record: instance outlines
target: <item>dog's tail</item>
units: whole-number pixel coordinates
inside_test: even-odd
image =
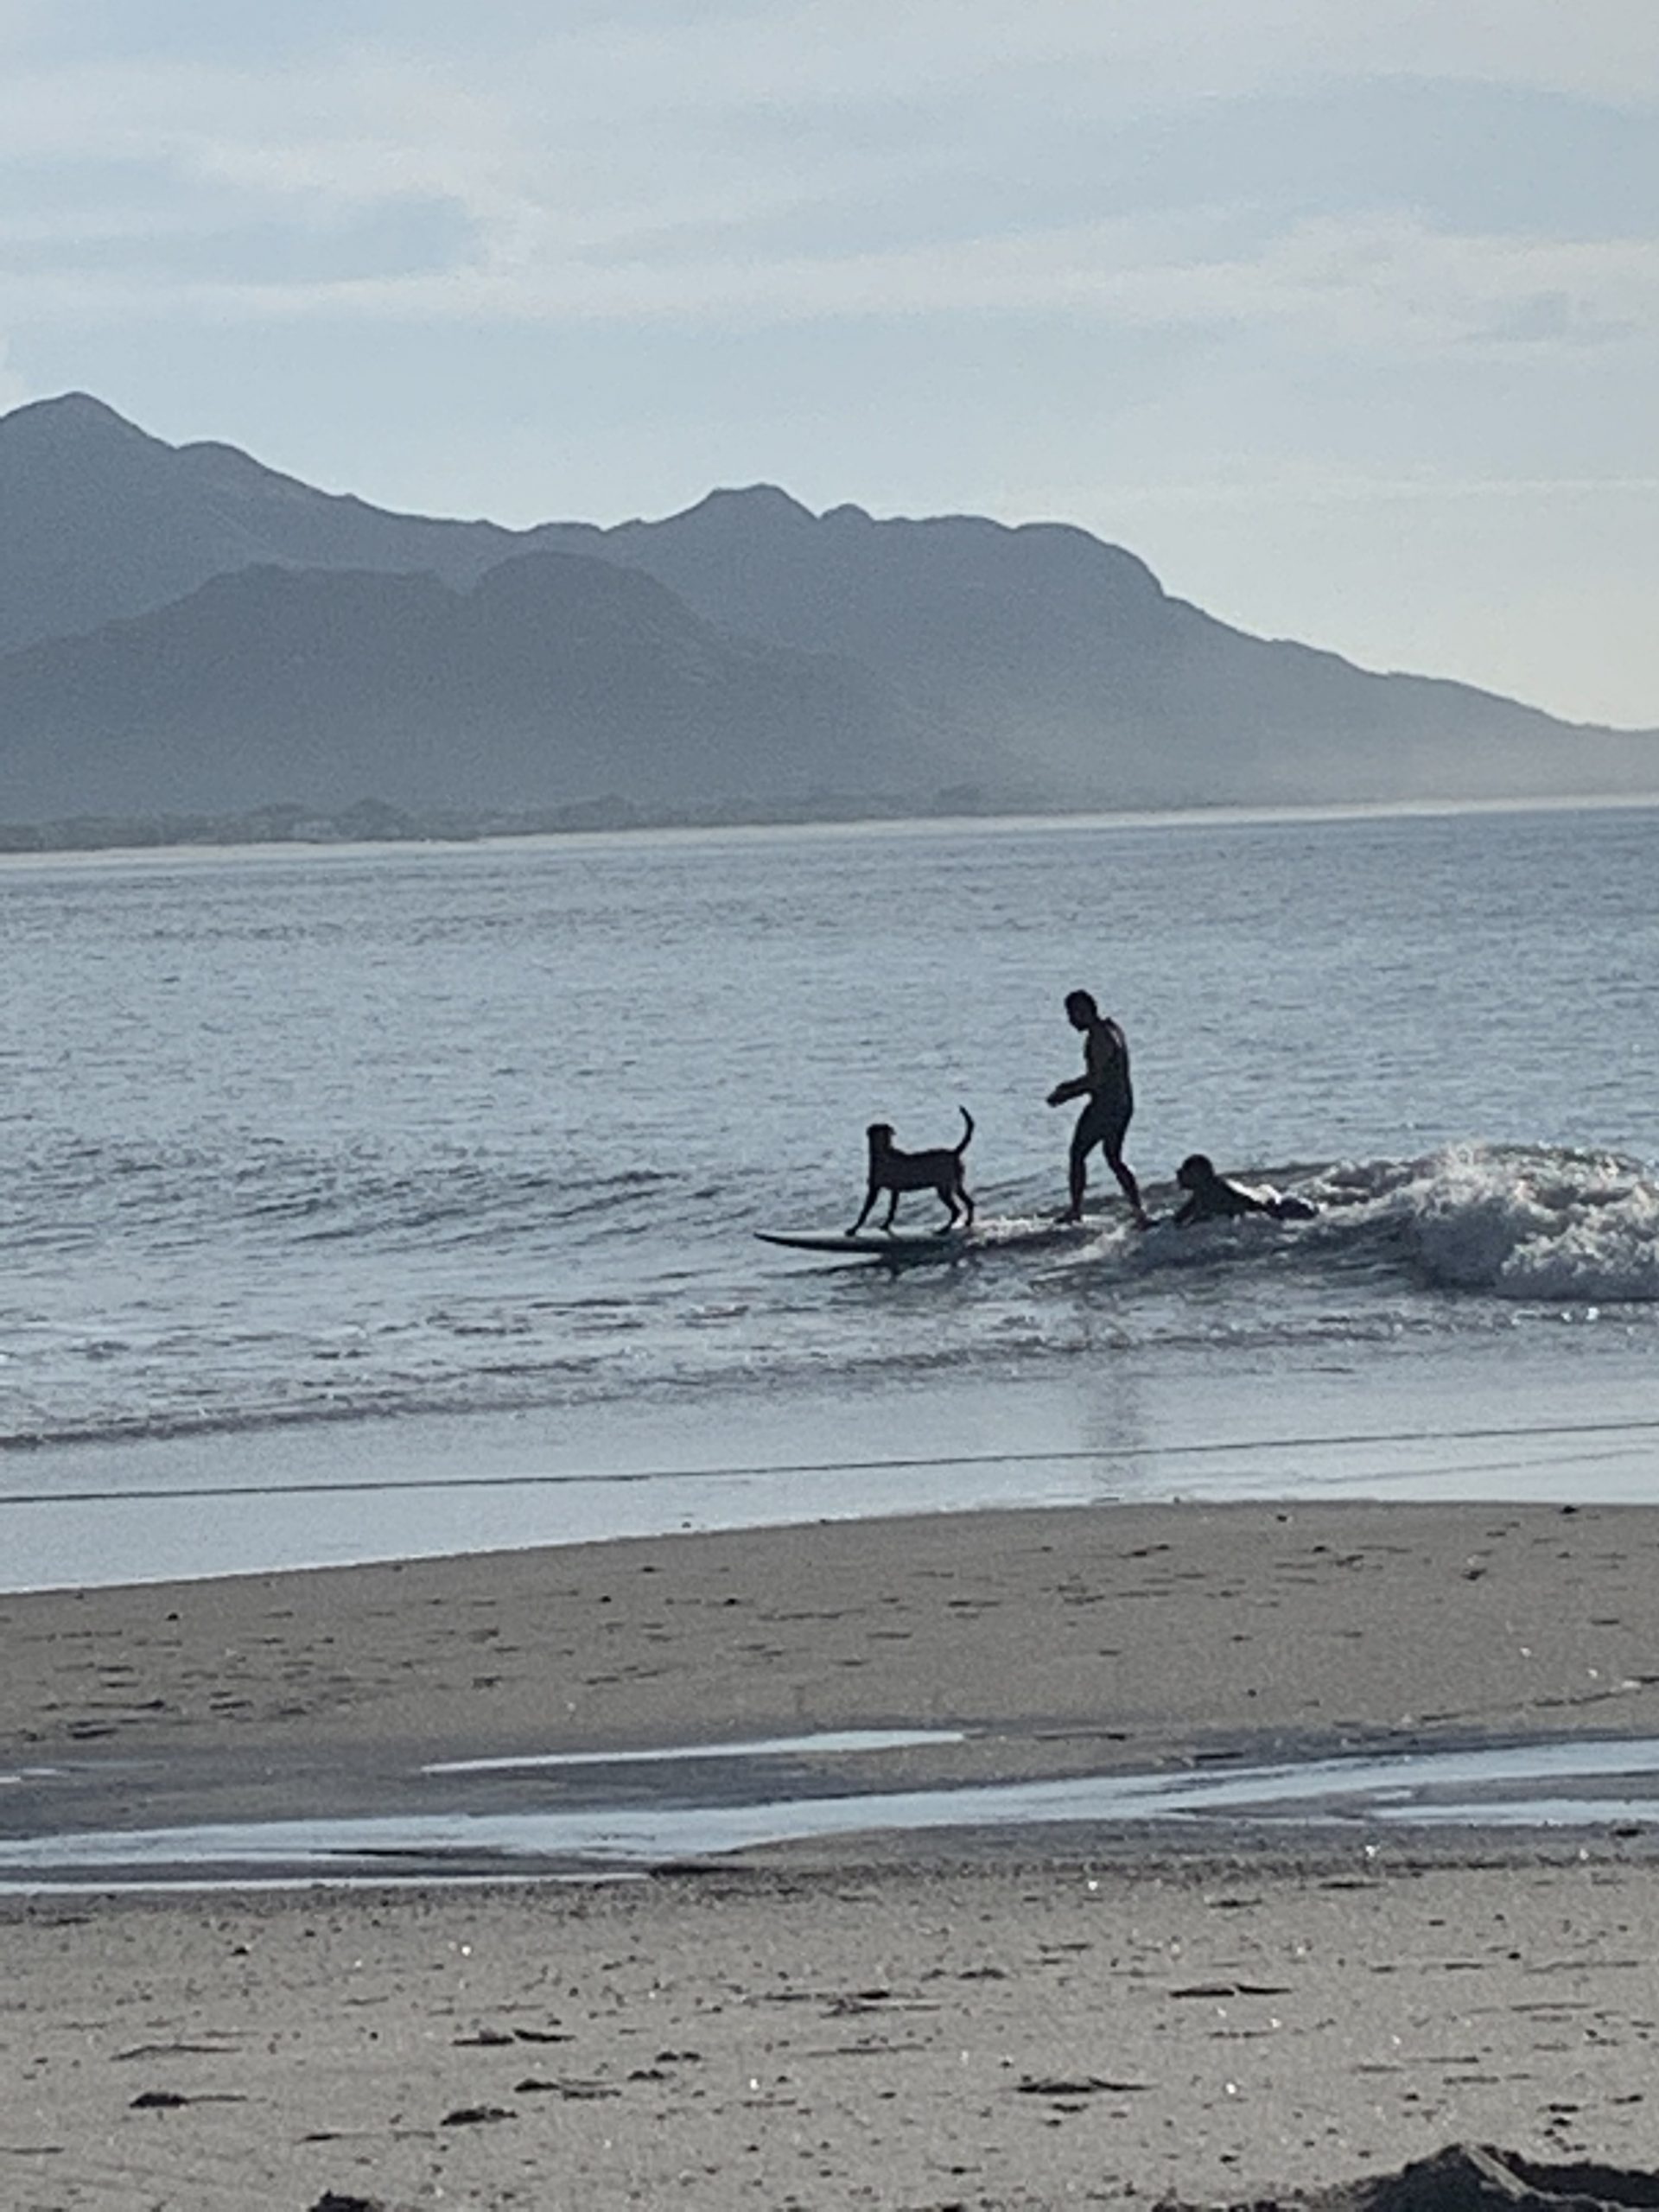
[[[975,1125],[973,1119],[964,1106],[958,1106],[964,1123],[964,1134],[959,1143],[954,1149],[958,1159],[964,1154],[974,1134]]]

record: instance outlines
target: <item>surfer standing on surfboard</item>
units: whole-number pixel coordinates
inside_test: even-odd
[[[1084,1036],[1085,1072],[1058,1085],[1046,1096],[1050,1108],[1084,1096],[1089,1100],[1077,1122],[1071,1145],[1069,1165],[1070,1205],[1060,1218],[1071,1224],[1081,1221],[1087,1177],[1087,1155],[1097,1145],[1102,1148],[1141,1228],[1150,1226],[1136,1179],[1122,1157],[1122,1147],[1134,1108],[1128,1051],[1123,1031],[1113,1018],[1102,1015],[1091,994],[1079,989],[1067,994],[1064,1008],[1073,1027]]]

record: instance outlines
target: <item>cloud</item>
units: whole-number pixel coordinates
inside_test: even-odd
[[[802,321],[1027,317],[1224,339],[1260,333],[1310,353],[1382,359],[1431,359],[1463,347],[1548,352],[1650,345],[1659,334],[1659,241],[1538,238],[1446,232],[1408,215],[1296,222],[1242,253],[1218,244],[1228,225],[1204,215],[1110,221],[868,251],[684,253],[669,236],[650,251],[618,255],[591,250],[554,213],[524,202],[506,225],[486,223],[486,247],[469,253],[470,232],[433,218],[404,238],[405,273],[338,273],[368,234],[346,226],[283,277],[259,272],[251,248],[232,276],[202,275],[204,244],[197,239],[161,282],[154,253],[133,256],[134,267],[74,268],[72,257],[29,255],[8,284],[14,310],[44,321],[185,316],[524,325],[660,325],[756,328]]]
[[[1179,98],[1181,76],[1208,97],[1374,77],[1407,75],[1568,92],[1624,106],[1659,102],[1659,53],[1649,0],[1577,0],[1567,19],[1557,0],[1367,0],[1363,6],[1332,8],[1328,0],[1252,0],[1252,5],[1218,8],[1200,0],[1167,0],[1136,36],[1146,90]],[[1099,12],[1110,23],[1118,12],[1108,7]]]
[[[1387,76],[1535,86],[1629,105],[1659,102],[1659,54],[1649,0],[1576,0],[1569,30],[1555,1],[1400,0],[1334,10],[1326,0],[1166,0],[1157,11],[1127,0],[1028,0],[1018,10],[1000,0],[802,0],[767,6],[634,4],[560,12],[499,3],[448,22],[423,5],[290,8],[278,60],[256,40],[238,61],[220,8],[210,41],[201,6],[128,0],[116,16],[106,4],[78,10],[74,32],[0,78],[0,142],[8,159],[127,160],[197,193],[261,195],[296,214],[329,201],[447,195],[508,234],[526,209],[594,242],[667,217],[681,193],[708,215],[748,220],[829,194],[899,205],[906,176],[973,173],[982,146],[997,150],[1005,191],[1027,168],[1049,168],[1054,138],[1092,133],[1096,162],[1132,119],[1160,113],[1202,136],[1218,104]],[[13,5],[10,16],[39,25],[38,10]]]
[[[1252,260],[1217,268],[1193,265],[1169,272],[1169,308],[1178,312],[1181,300],[1228,302],[1236,320],[1273,323],[1322,348],[1361,349],[1374,356],[1424,355],[1459,344],[1553,346],[1613,344],[1659,334],[1659,241],[1579,239],[1449,232],[1408,215],[1299,223]],[[1147,296],[1155,302],[1160,288],[1154,281]]]
[[[1472,341],[1492,346],[1594,347],[1617,343],[1639,334],[1641,324],[1628,317],[1600,316],[1567,290],[1556,289],[1529,292],[1505,305],[1491,321],[1471,334]]]
[[[1632,104],[1659,99],[1651,0],[1577,0],[1569,31],[1553,0],[1384,0],[1337,11],[1325,0],[1164,0],[1164,6],[1006,0],[801,0],[770,6],[637,1],[547,11],[502,1],[465,19],[419,4],[295,8],[275,64],[263,46],[238,60],[222,10],[212,47],[168,51],[158,32],[201,20],[200,0],[100,0],[89,20],[127,26],[127,53],[52,47],[49,10],[0,0],[0,35],[30,34],[32,61],[0,77],[0,176],[13,182],[0,240],[13,316],[54,323],[169,316],[742,327],[877,317],[1058,316],[1170,333],[1271,332],[1314,349],[1393,358],[1450,347],[1606,348],[1650,338],[1659,322],[1659,276],[1649,226],[1611,235],[1640,152],[1581,186],[1570,235],[1547,235],[1534,197],[1531,228],[1480,226],[1503,206],[1413,207],[1398,197],[1428,164],[1380,166],[1369,204],[1363,168],[1351,165],[1331,206],[1331,124],[1318,136],[1318,89],[1385,73],[1453,78],[1414,119],[1424,143],[1457,137],[1459,82],[1532,84]],[[1520,117],[1471,105],[1468,116],[1512,170],[1534,150]],[[1263,159],[1264,139],[1294,135],[1305,118],[1265,109],[1302,87],[1312,176]],[[1594,108],[1572,116],[1574,151],[1594,137]],[[1363,111],[1379,143],[1397,118],[1374,103]]]

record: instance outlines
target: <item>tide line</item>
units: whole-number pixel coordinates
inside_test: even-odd
[[[1659,1418],[1601,1421],[1368,1432],[1169,1443],[754,1463],[732,1466],[525,1471],[483,1475],[351,1477],[337,1480],[295,1480],[0,1493],[0,1508],[397,1492],[482,1491],[584,1486],[602,1489],[645,1484],[740,1482],[816,1475],[925,1471],[948,1469],[1179,1459],[1450,1443],[1504,1442],[1659,1433]]]

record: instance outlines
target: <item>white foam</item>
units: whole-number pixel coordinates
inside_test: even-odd
[[[1366,1211],[1391,1219],[1403,1230],[1410,1255],[1435,1286],[1486,1293],[1503,1299],[1573,1305],[1659,1301],[1659,1186],[1634,1165],[1611,1157],[1543,1148],[1457,1147],[1389,1173],[1382,1163],[1373,1170],[1379,1189]],[[1348,1190],[1358,1194],[1366,1171],[1348,1170]]]

